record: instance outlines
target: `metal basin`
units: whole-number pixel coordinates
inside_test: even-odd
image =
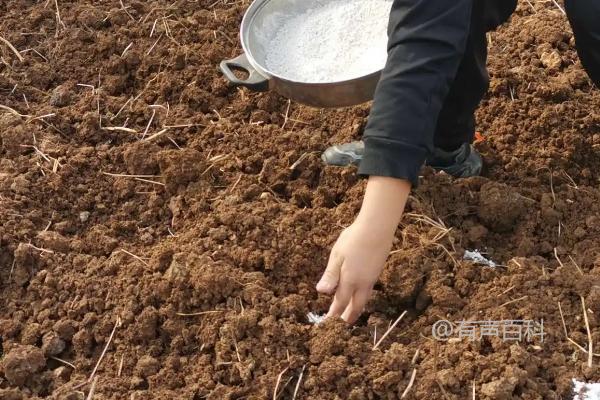
[[[244,53],[236,58],[222,61],[219,67],[232,86],[245,87],[255,91],[264,91],[273,90],[286,97],[297,102],[316,107],[340,107],[356,105],[371,100],[380,76],[380,70],[358,78],[336,82],[315,83],[307,82],[300,82],[275,74],[267,68],[265,62],[269,49],[269,45],[278,28],[295,16],[303,14],[314,4],[316,0],[255,0],[246,11],[241,25],[240,36],[242,46]],[[233,71],[244,71],[247,75],[247,79],[239,79]],[[289,63],[296,62],[290,58]],[[361,29],[355,25],[353,29]],[[386,20],[381,24],[387,24]]]

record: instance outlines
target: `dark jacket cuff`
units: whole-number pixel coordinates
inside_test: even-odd
[[[359,167],[358,173],[362,176],[382,176],[408,180],[414,188],[418,186],[418,179],[420,170],[426,160],[427,154],[424,149],[408,144],[385,138],[373,136],[369,136],[363,138],[365,146],[364,155]]]

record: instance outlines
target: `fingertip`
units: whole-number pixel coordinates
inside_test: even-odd
[[[344,321],[350,325],[353,325],[358,319],[359,318],[361,313],[357,313],[353,311],[348,311],[348,308],[342,315],[341,317]]]
[[[335,288],[336,287],[332,284],[333,283],[320,281],[316,286],[316,290],[321,293],[324,294],[332,294]]]
[[[334,301],[334,303],[332,303],[326,315],[326,317],[327,319],[332,318],[337,318],[341,317],[342,312],[339,311]]]

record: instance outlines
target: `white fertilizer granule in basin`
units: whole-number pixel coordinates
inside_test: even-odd
[[[291,81],[315,83],[344,81],[373,73],[383,68],[387,57],[387,26],[392,2],[388,0],[316,0],[310,10],[286,20],[274,33],[268,48],[265,62],[268,69],[275,74]]]

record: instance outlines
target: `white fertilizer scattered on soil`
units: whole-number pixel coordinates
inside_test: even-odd
[[[326,318],[326,314],[321,315],[311,312],[307,314],[308,321],[312,324],[318,325],[319,324],[323,322]]]
[[[573,391],[575,395],[572,400],[600,400],[600,383],[587,383],[578,381],[575,379],[573,379]]]
[[[474,262],[474,263],[483,265],[488,266],[494,268],[498,266],[495,262],[483,256],[479,250],[474,250],[472,251],[466,250],[463,257],[465,260]]]
[[[327,82],[336,82],[360,77],[376,72],[384,67],[387,56],[387,26],[392,2],[388,0],[317,0],[308,11],[288,19],[274,34],[266,56],[266,67],[275,74],[293,81],[314,83]]]

